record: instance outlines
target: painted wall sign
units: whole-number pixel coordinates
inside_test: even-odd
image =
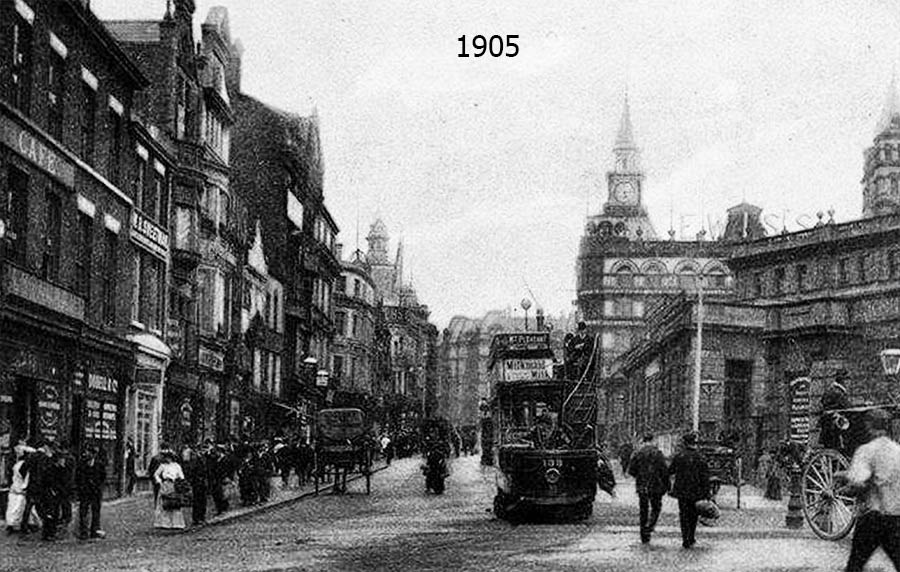
[[[70,188],[75,188],[75,167],[61,155],[40,141],[37,137],[21,127],[9,118],[0,116],[0,140],[28,160]]]

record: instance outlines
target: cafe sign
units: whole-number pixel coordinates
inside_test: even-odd
[[[75,167],[61,155],[39,140],[37,136],[24,129],[7,117],[0,116],[0,141],[40,168],[48,173],[69,188],[75,188]]]

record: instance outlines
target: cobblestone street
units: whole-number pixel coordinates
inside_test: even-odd
[[[819,540],[807,529],[792,532],[783,528],[784,505],[760,499],[753,488],[745,492],[743,509],[735,510],[731,490],[722,489],[723,514],[717,527],[700,529],[698,547],[691,551],[681,550],[675,504],[668,498],[652,544],[642,547],[637,536],[633,482],[620,482],[616,498],[598,495],[593,518],[580,523],[509,525],[491,515],[492,470],[480,467],[475,456],[455,460],[445,496],[425,495],[418,459],[402,459],[374,476],[372,495],[365,496],[361,480],[353,483],[347,496],[321,494],[221,524],[179,534],[160,534],[151,530],[149,498],[142,497],[104,508],[104,524],[109,536],[106,540],[84,543],[69,538],[52,543],[41,543],[36,537],[4,539],[1,570],[128,570],[151,571],[202,570],[563,570],[836,570],[842,569],[849,547],[848,540],[834,543]],[[868,570],[890,570],[887,560],[879,554]]]

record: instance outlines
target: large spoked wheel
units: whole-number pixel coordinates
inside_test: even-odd
[[[847,459],[840,452],[830,449],[823,449],[812,454],[804,469],[802,476],[802,503],[804,516],[815,534],[824,540],[838,540],[846,536],[855,524],[856,516],[855,498],[837,492],[838,487],[835,482],[835,472],[848,470],[849,466]]]

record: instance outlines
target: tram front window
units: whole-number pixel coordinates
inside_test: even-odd
[[[504,444],[540,448],[544,448],[557,427],[558,413],[552,410],[547,403],[536,401],[522,401],[514,404],[505,411],[503,438]]]

